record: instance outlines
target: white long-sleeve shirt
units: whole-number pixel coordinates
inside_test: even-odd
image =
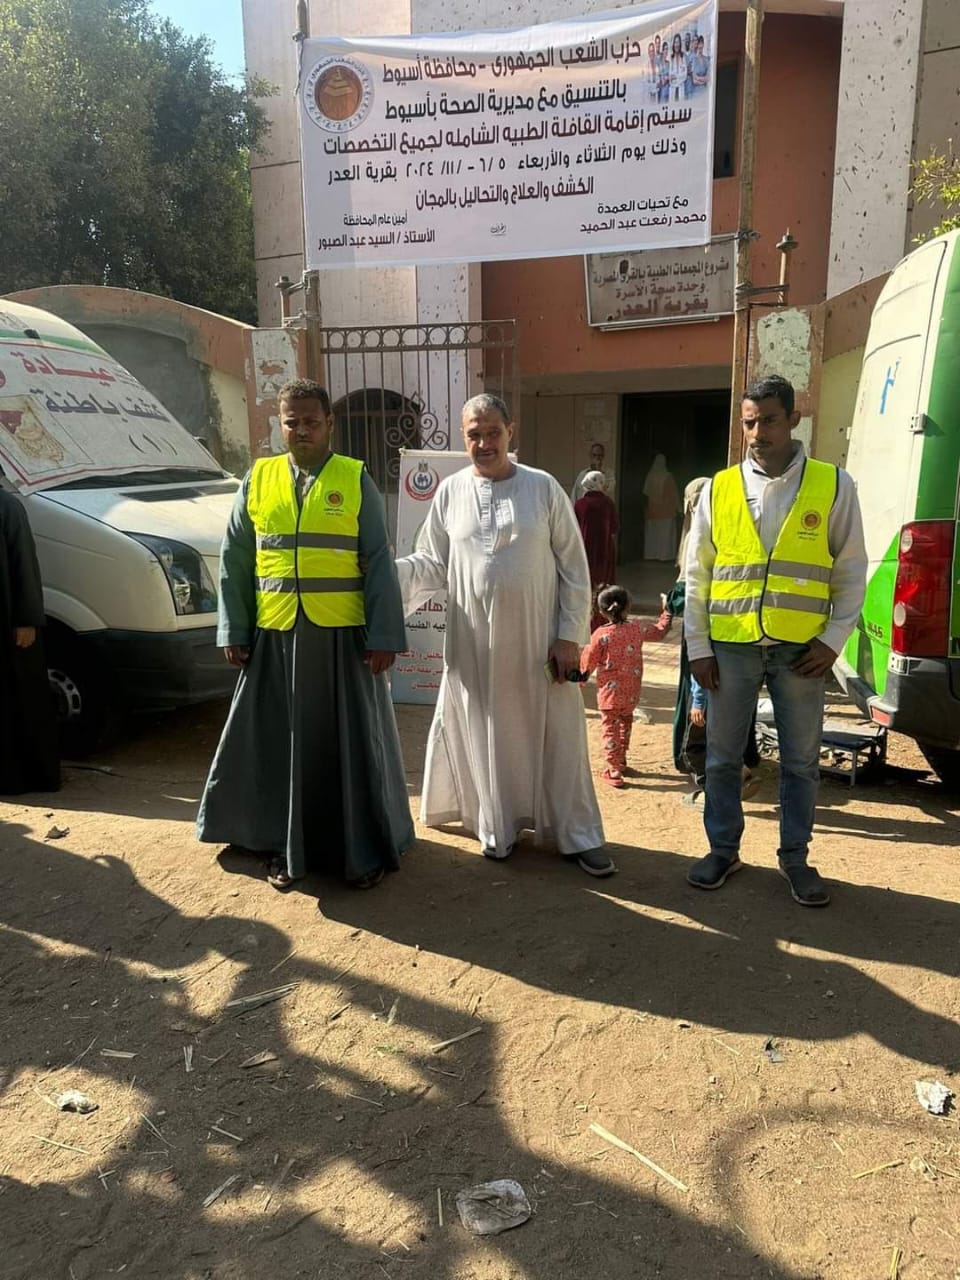
[[[839,655],[854,628],[861,611],[864,598],[867,562],[859,504],[853,480],[847,472],[838,468],[838,491],[828,519],[828,546],[834,559],[830,579],[830,619],[819,640]],[[716,552],[711,525],[711,482],[703,488],[693,519],[687,549],[684,631],[690,661],[712,656],[712,646],[709,633],[708,601]],[[748,457],[741,464],[747,502],[763,546],[769,555],[799,491],[805,459],[804,447],[798,440],[792,460],[781,476],[771,478]],[[777,643],[766,638],[759,643]]]

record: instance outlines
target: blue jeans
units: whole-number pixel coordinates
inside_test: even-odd
[[[760,689],[765,682],[773,704],[780,756],[780,846],[777,854],[782,865],[805,865],[812,832],[819,779],[819,753],[821,744],[825,679],[798,676],[790,668],[807,649],[805,644],[781,643],[769,645],[714,642],[713,647],[719,670],[719,687],[708,694],[706,773],[704,824],[712,852],[731,861],[737,856],[744,825],[741,791],[743,749]]]

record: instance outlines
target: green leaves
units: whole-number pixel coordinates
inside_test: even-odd
[[[256,320],[252,222],[247,154],[266,131],[266,119],[247,88],[233,86],[212,61],[210,45],[154,18],[144,0],[0,0],[0,289],[0,293],[47,284],[92,283],[146,290],[249,321]],[[264,85],[250,86],[262,96]]]
[[[918,201],[944,207],[945,215],[927,235],[915,237],[917,242],[960,228],[960,157],[956,156],[950,139],[946,155],[932,148],[927,156],[914,163],[914,184],[912,190]]]

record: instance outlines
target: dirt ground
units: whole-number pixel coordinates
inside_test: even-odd
[[[959,1087],[957,809],[902,743],[886,780],[854,789],[824,782],[814,860],[835,885],[833,905],[821,913],[796,907],[776,873],[776,765],[764,763],[764,787],[749,807],[744,870],[717,894],[687,887],[684,870],[704,850],[700,811],[679,803],[686,786],[668,764],[676,647],[649,663],[645,701],[653,722],[635,726],[630,788],[600,796],[619,875],[597,882],[550,853],[522,845],[507,864],[491,864],[456,830],[422,830],[400,873],[369,894],[322,882],[284,896],[267,887],[260,864],[195,844],[191,823],[225,710],[222,704],[141,724],[93,768],[70,768],[61,794],[0,806],[2,966],[0,1007],[0,1273],[3,1280],[254,1280],[297,1277],[361,1280],[702,1280],[771,1277],[781,1280],[956,1280],[960,1275],[960,1129],[956,1114],[934,1118],[917,1105],[917,1078]],[[496,1237],[475,1238],[457,1220],[455,1193],[475,1182],[515,1177],[535,1208],[529,1223]],[[418,793],[429,711],[399,709],[412,797]],[[100,1104],[91,1116],[59,1113],[52,1100],[74,1087]],[[682,1188],[596,1134],[599,1124],[681,1183]],[[291,984],[282,998],[247,1008],[229,1002]],[[591,746],[597,760],[597,716],[589,710]],[[763,1052],[772,1037],[782,1062]]]

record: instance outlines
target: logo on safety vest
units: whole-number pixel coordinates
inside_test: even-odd
[[[804,513],[801,519],[801,523],[804,529],[811,532],[817,530],[820,526],[822,522],[822,518],[819,512],[812,510]]]
[[[341,492],[334,490],[325,495],[325,499],[328,506],[338,508],[343,506],[344,498]]]
[[[404,486],[408,496],[418,501],[423,501],[431,499],[439,484],[439,473],[426,462],[420,462],[416,470],[408,473],[405,479]]]

